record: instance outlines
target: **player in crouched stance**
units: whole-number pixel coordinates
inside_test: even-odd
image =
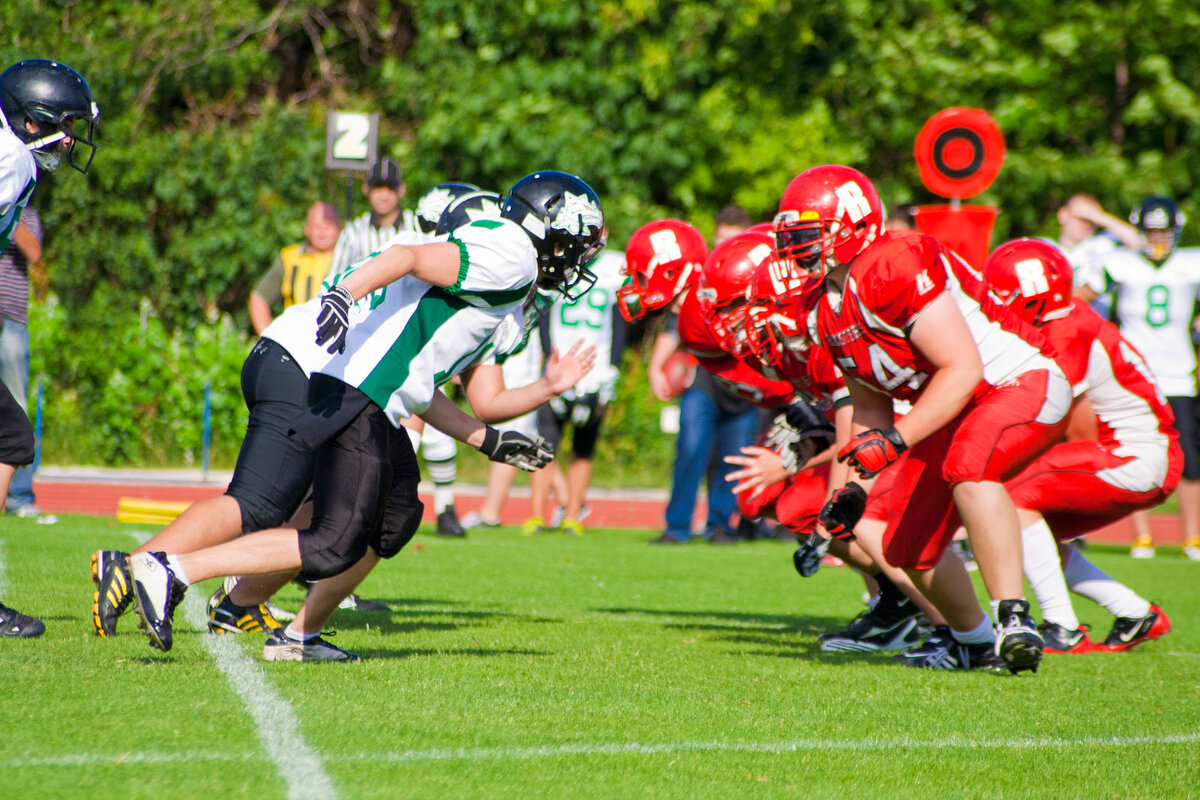
[[[887,561],[904,569],[950,624],[948,628],[897,659],[912,666],[947,669],[1006,668],[1013,672],[1037,669],[1045,646],[1023,595],[1019,521],[1003,484],[1061,436],[1072,390],[1041,335],[989,298],[979,274],[931,237],[908,231],[884,232],[882,204],[871,182],[860,171],[830,164],[803,172],[786,188],[775,224],[778,257],[802,271],[824,274],[822,295],[809,319],[812,338],[826,347],[846,376],[853,408],[850,437],[837,456],[860,474],[863,486],[851,481],[834,491],[820,518],[826,530],[852,531],[865,507],[866,493],[877,474],[908,452],[896,475],[883,547]],[[966,527],[998,619],[995,629],[979,606],[966,572],[939,567],[960,518]],[[912,401],[912,410],[900,420],[893,418],[892,398]]]
[[[1168,401],[1139,353],[1113,324],[1101,318],[1083,300],[1072,300],[1072,267],[1064,254],[1048,242],[1020,238],[1001,245],[989,256],[983,271],[987,284],[1018,317],[1042,330],[1057,351],[1057,360],[1078,392],[1067,442],[1056,445],[1006,483],[1021,518],[1025,572],[1045,618],[1040,628],[1049,652],[1124,651],[1171,630],[1166,613],[1092,565],[1069,541],[1163,502],[1179,484],[1185,460]],[[1104,642],[1093,645],[1070,607],[1068,588],[1096,601],[1117,617]]]
[[[518,312],[535,287],[569,292],[588,275],[587,266],[603,246],[603,213],[595,193],[580,178],[546,170],[526,176],[508,191],[498,220],[481,220],[454,232],[449,241],[412,247],[392,246],[343,277],[313,306],[290,308],[259,344],[269,350],[270,335],[279,337],[300,378],[310,374],[309,407],[289,418],[272,421],[265,442],[251,454],[244,445],[229,493],[214,513],[219,530],[222,515],[239,515],[245,536],[224,544],[134,554],[127,560],[141,623],[155,648],[171,649],[173,613],[190,583],[227,574],[278,576],[284,582],[298,570],[306,579],[345,578],[325,584],[338,588],[318,598],[316,588],[288,630],[274,630],[263,650],[267,660],[308,660],[306,649],[316,643],[338,650],[320,639],[321,628],[339,602],[378,561],[399,551],[415,532],[423,508],[417,497],[418,471],[408,436],[398,430],[400,420],[416,412],[447,433],[498,460],[535,470],[553,457],[540,443],[511,432],[500,432],[459,411],[436,387],[496,349],[494,334],[505,317]],[[302,499],[307,477],[313,478],[313,523],[303,530],[265,527],[256,520],[280,518],[265,498],[285,507]],[[285,468],[294,484],[281,500],[274,483]],[[340,651],[320,660],[355,660],[354,655]]]

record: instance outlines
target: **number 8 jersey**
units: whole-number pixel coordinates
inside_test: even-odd
[[[1180,248],[1158,266],[1138,252],[1118,249],[1104,255],[1100,261],[1105,281],[1103,286],[1089,285],[1099,293],[1113,293],[1117,323],[1123,335],[1139,350],[1167,397],[1196,395],[1196,359],[1191,340],[1191,324],[1200,283],[1200,248]]]
[[[977,400],[988,390],[1035,368],[1061,372],[1053,359],[1053,350],[1041,332],[1018,319],[987,290],[981,274],[930,236],[913,231],[885,232],[852,263],[840,295],[827,281],[825,292],[807,318],[811,337],[825,346],[844,372],[866,386],[896,399],[916,401],[936,367],[907,341],[910,327],[935,298],[947,290],[965,319],[980,352],[985,376],[975,395]]]

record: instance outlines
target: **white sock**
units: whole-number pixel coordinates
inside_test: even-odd
[[[291,640],[299,642],[307,642],[319,636],[319,633],[315,633],[311,634],[296,630],[290,625],[285,628],[284,633]]]
[[[454,488],[453,484],[441,484],[435,483],[433,492],[435,509],[436,513],[441,514],[448,507],[454,504]]]
[[[1066,582],[1063,575],[1057,545],[1053,536],[1044,519],[1040,519],[1022,530],[1023,566],[1025,576],[1041,609],[1044,620],[1061,626],[1070,631],[1079,629],[1079,621],[1073,610]]]
[[[951,632],[954,639],[963,644],[980,644],[991,643],[995,641],[995,631],[991,620],[985,614],[984,618],[976,627],[969,631],[959,631],[952,628]]]
[[[180,564],[176,555],[168,555],[166,558],[166,564],[174,574],[176,578],[186,585],[190,586],[193,583],[187,578],[186,574]]]
[[[1063,570],[1066,581],[1071,590],[1098,603],[1115,616],[1136,618],[1146,616],[1150,609],[1150,603],[1125,586],[1109,576],[1090,562],[1073,547]]]

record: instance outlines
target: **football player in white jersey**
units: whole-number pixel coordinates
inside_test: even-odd
[[[27,59],[10,66],[0,76],[0,250],[7,246],[36,185],[39,170],[54,171],[64,156],[72,167],[86,173],[96,149],[92,139],[100,113],[87,82],[73,69],[57,62],[41,59]],[[18,467],[32,463],[34,459],[34,434],[28,418],[6,387],[0,385],[0,497],[7,496],[9,485]],[[0,637],[35,637],[44,633],[44,624],[38,619],[21,613],[0,603]],[[87,149],[86,162],[81,149],[77,164],[76,149],[80,145]]]
[[[1179,238],[1185,219],[1174,199],[1152,195],[1135,208],[1130,219],[1141,235],[1138,250],[1118,249],[1102,256],[1079,295],[1090,302],[1103,293],[1112,296],[1112,317],[1125,337],[1138,349],[1168,399],[1176,421],[1185,458],[1183,475],[1176,493],[1185,536],[1184,554],[1200,561],[1200,437],[1196,417],[1196,355],[1192,340],[1195,304],[1200,291],[1200,248],[1178,248]],[[1147,511],[1132,515],[1137,536],[1130,555],[1140,558],[1152,558],[1155,552]]]
[[[252,419],[247,436],[264,436],[266,445],[243,449],[228,492],[210,512],[223,531],[236,519],[247,536],[217,546],[134,553],[127,561],[140,616],[153,646],[171,649],[173,611],[191,582],[234,573],[261,575],[299,571],[305,578],[327,578],[350,572],[360,580],[381,556],[394,555],[414,534],[423,508],[415,493],[419,476],[408,437],[394,431],[401,419],[416,414],[493,458],[534,469],[553,457],[538,441],[495,429],[461,412],[437,387],[488,355],[497,346],[493,335],[504,318],[520,309],[535,285],[569,294],[590,275],[587,266],[603,246],[603,215],[598,198],[586,183],[566,173],[542,171],[519,180],[505,197],[500,220],[481,220],[455,232],[447,242],[388,248],[345,275],[316,303],[291,308],[267,330],[247,362],[287,363],[291,375],[310,375],[306,410],[281,420],[262,420],[272,430],[258,431]],[[320,640],[319,632],[337,602],[273,632],[263,653],[269,659],[304,660],[310,646],[338,650]],[[308,477],[314,478],[313,524],[301,531],[277,526],[280,476],[289,476],[292,484],[282,502],[297,503]]]
[[[626,338],[625,319],[616,311],[617,291],[624,284],[624,253],[606,250],[592,265],[597,280],[586,292],[572,300],[561,298],[542,322],[549,344],[543,346],[565,350],[579,343],[596,347],[596,367],[576,385],[538,410],[538,432],[555,448],[567,423],[572,427],[572,459],[567,474],[567,494],[560,526],[568,534],[582,534],[580,517],[592,471],[593,458],[602,420],[609,403],[613,400]],[[547,498],[559,468],[553,464],[531,475],[531,517],[522,530],[528,534],[539,533],[545,526]]]

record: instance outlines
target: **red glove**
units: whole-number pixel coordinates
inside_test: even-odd
[[[894,427],[885,430],[873,429],[866,431],[853,439],[838,452],[838,461],[847,461],[865,479],[872,478],[889,465],[896,461],[908,447]]]

